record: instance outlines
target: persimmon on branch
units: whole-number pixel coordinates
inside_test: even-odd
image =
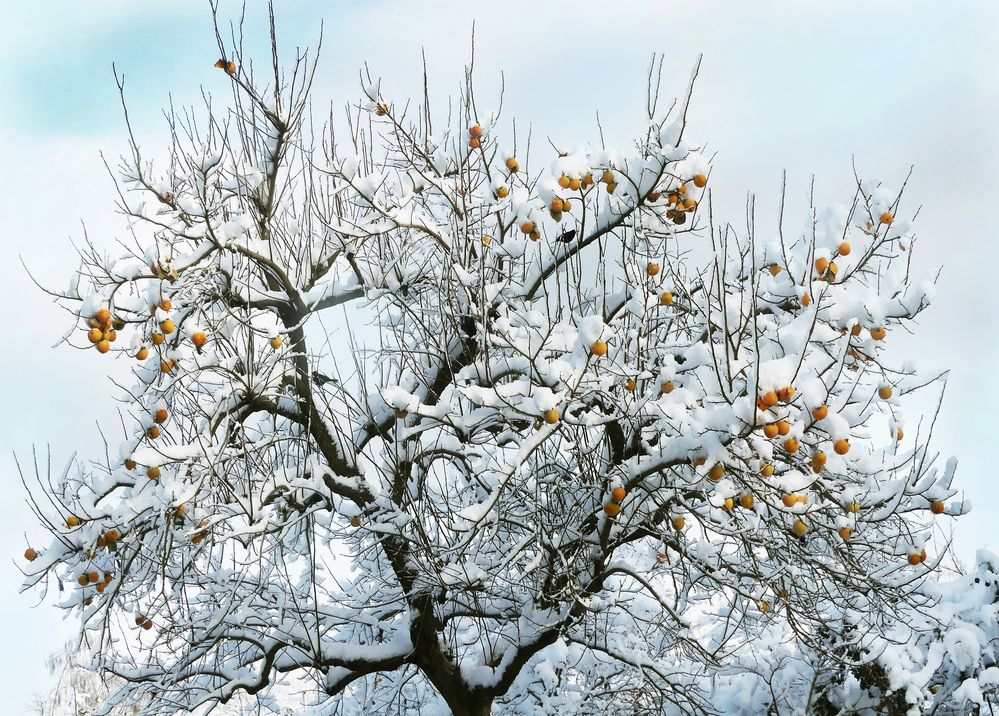
[[[229,82],[232,102],[167,116],[172,140],[160,164],[145,157],[130,125],[131,151],[117,173],[118,203],[129,237],[113,260],[88,237],[73,288],[56,296],[78,323],[67,344],[129,362],[129,379],[117,383],[129,407],[118,455],[104,463],[79,461],[54,480],[38,469],[32,505],[54,540],[27,552],[26,587],[60,584],[60,607],[77,613],[96,662],[123,684],[107,704],[137,703],[147,714],[187,708],[295,684],[329,712],[418,713],[439,705],[459,714],[517,713],[517,703],[536,711],[687,713],[726,710],[727,689],[768,685],[781,670],[817,662],[846,670],[877,662],[877,645],[919,596],[920,585],[947,553],[932,546],[935,521],[967,510],[951,485],[955,466],[934,467],[926,430],[906,438],[900,396],[939,381],[895,365],[887,343],[929,304],[933,282],[911,279],[912,227],[899,215],[901,194],[858,178],[851,204],[810,211],[801,233],[785,236],[783,198],[774,239],[760,238],[753,206],[746,234],[714,219],[709,161],[687,135],[689,97],[661,106],[661,63],[650,73],[646,131],[629,153],[589,147],[548,156],[507,141],[500,115],[478,109],[470,70],[447,117],[385,97],[381,81],[362,74],[362,101],[317,132],[312,117],[313,56],[298,53],[286,79],[275,52],[262,73],[220,32],[216,82]],[[751,665],[754,645],[777,635],[793,658]],[[766,686],[763,711],[807,698],[793,688],[780,696]],[[929,693],[914,672],[912,694]]]

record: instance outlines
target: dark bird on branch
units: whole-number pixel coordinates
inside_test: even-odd
[[[566,243],[570,243],[575,237],[577,233],[577,230],[573,229],[564,232],[557,237],[559,241]]]
[[[325,375],[318,371],[313,370],[311,376],[316,385],[321,387],[327,383],[332,383],[336,385],[340,384],[338,380]]]

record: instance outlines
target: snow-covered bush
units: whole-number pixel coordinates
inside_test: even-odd
[[[119,449],[109,461],[81,462],[39,483],[34,504],[54,539],[26,565],[28,587],[61,582],[60,607],[77,612],[98,667],[123,684],[107,704],[138,703],[144,713],[169,713],[268,689],[289,678],[308,685],[319,713],[670,713],[795,711],[803,703],[845,704],[866,687],[862,669],[876,670],[906,709],[928,703],[935,670],[915,678],[893,636],[933,599],[923,582],[944,556],[930,540],[935,521],[967,511],[951,484],[954,466],[934,467],[925,434],[904,421],[902,398],[932,381],[885,350],[930,302],[934,281],[909,274],[914,241],[897,194],[878,181],[857,181],[854,196],[827,210],[811,209],[804,229],[759,230],[752,207],[746,232],[712,217],[710,164],[686,130],[686,98],[665,107],[652,92],[647,127],[629,151],[589,147],[547,153],[479,106],[468,74],[446,117],[390,96],[371,78],[345,120],[322,128],[310,104],[312,61],[301,55],[288,73],[255,70],[222,44],[218,73],[233,85],[232,105],[206,107],[202,124],[177,116],[166,162],[148,161],[136,141],[120,172],[120,207],[129,224],[118,255],[105,256],[112,243],[85,245],[80,272],[61,300],[79,320],[70,342],[129,364],[132,379],[119,389],[129,408]],[[958,615],[942,646],[954,675],[974,673],[984,689],[992,672],[975,670],[984,635]],[[947,693],[975,699],[973,684]],[[918,654],[944,651],[907,641]]]

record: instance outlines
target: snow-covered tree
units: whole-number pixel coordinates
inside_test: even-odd
[[[803,228],[791,230],[777,206],[772,231],[759,230],[752,202],[737,227],[712,216],[710,163],[687,131],[688,87],[672,104],[661,100],[653,71],[645,125],[631,149],[545,147],[480,105],[469,70],[443,116],[429,104],[397,100],[365,71],[360,102],[323,124],[311,99],[314,59],[303,53],[283,72],[276,53],[262,70],[219,35],[218,80],[231,84],[231,102],[168,117],[173,138],[162,160],[147,157],[135,136],[119,173],[118,207],[127,220],[125,239],[84,243],[79,274],[59,299],[78,321],[66,342],[131,366],[117,393],[128,403],[119,448],[106,458],[76,461],[58,476],[41,472],[34,504],[53,540],[28,554],[26,587],[60,586],[59,607],[77,612],[95,663],[121,685],[106,707],[136,702],[144,713],[170,713],[269,689],[289,679],[308,685],[321,713],[780,713],[807,703],[845,703],[843,673],[885,667],[879,650],[929,597],[922,583],[947,554],[932,541],[935,522],[968,509],[951,484],[955,466],[935,467],[924,423],[903,420],[903,397],[935,381],[886,349],[931,301],[934,280],[909,273],[916,240],[897,193],[878,181],[857,180],[853,196],[823,211],[811,206]],[[916,646],[891,677],[906,709],[932,704],[934,675]]]

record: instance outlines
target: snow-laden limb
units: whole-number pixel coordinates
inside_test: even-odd
[[[368,77],[345,132],[320,132],[305,122],[313,63],[305,56],[262,84],[237,56],[218,75],[237,91],[231,119],[188,134],[173,116],[170,155],[157,171],[135,147],[122,168],[119,200],[133,238],[116,258],[87,242],[78,276],[60,298],[79,322],[67,339],[129,362],[132,379],[119,381],[117,395],[127,406],[120,443],[103,462],[75,463],[33,492],[38,517],[54,538],[26,564],[26,587],[60,586],[58,605],[78,616],[99,668],[118,679],[107,709],[131,702],[148,714],[209,707],[292,682],[310,684],[309,705],[323,713],[758,713],[824,703],[857,711],[987,701],[994,686],[993,632],[947,589],[926,580],[948,554],[936,525],[968,511],[954,480],[955,463],[934,467],[927,432],[905,418],[906,395],[938,381],[897,360],[888,346],[933,299],[933,279],[911,276],[912,228],[885,183],[858,181],[853,203],[809,212],[800,232],[779,223],[768,236],[710,222],[709,162],[687,135],[684,98],[665,111],[653,100],[641,139],[627,152],[584,147],[525,169],[498,116],[477,111],[469,84],[445,121],[425,106],[409,114],[381,95],[381,83]]]

